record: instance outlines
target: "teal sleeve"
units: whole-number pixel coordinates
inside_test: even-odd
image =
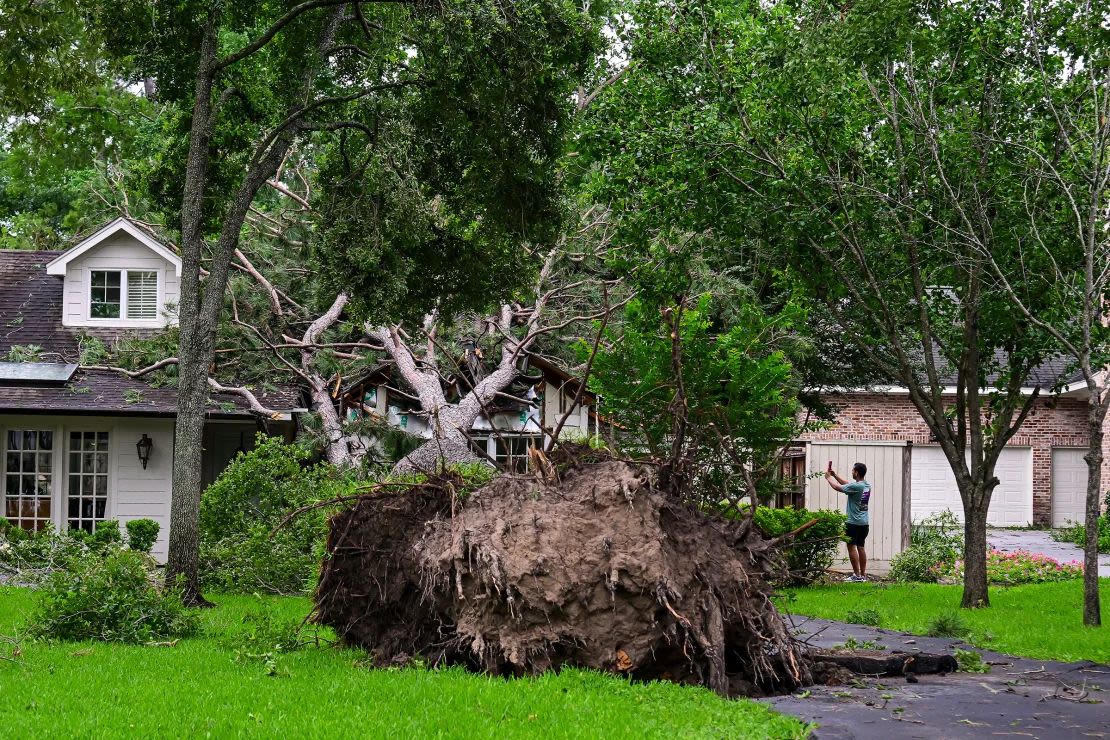
[[[866,490],[866,486],[862,482],[854,481],[842,486],[842,492],[846,494],[853,493],[861,493]]]

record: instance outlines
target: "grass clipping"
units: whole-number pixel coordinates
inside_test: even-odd
[[[534,476],[502,476],[460,501],[447,480],[368,495],[332,519],[325,563],[316,595],[315,621],[332,626],[346,642],[370,650],[380,665],[402,664],[416,657],[431,664],[461,664],[496,675],[534,674],[568,665],[628,675],[638,679],[663,679],[706,686],[723,695],[754,695],[787,691],[810,682],[809,670],[770,600],[769,578],[779,564],[776,547],[745,522],[730,521],[700,513],[659,488],[658,467],[611,460],[574,464],[553,482]]]

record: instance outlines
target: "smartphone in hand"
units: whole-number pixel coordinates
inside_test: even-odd
[[[831,474],[833,471],[833,461],[829,459],[827,468],[827,472]]]

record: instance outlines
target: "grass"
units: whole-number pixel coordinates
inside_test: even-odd
[[[1082,626],[1082,584],[1081,580],[1008,587],[991,587],[990,593],[991,608],[971,610],[959,610],[962,587],[931,584],[840,584],[793,589],[779,603],[781,608],[798,614],[848,622],[848,614],[873,610],[878,613],[881,627],[923,635],[938,618],[957,613],[972,631],[967,641],[982,648],[1017,656],[1065,661],[1090,660],[1110,665],[1110,579],[1100,579],[1104,628],[1090,628]]]
[[[203,737],[275,736],[292,737],[620,737],[661,736],[710,737],[800,737],[808,731],[804,724],[755,702],[723,700],[707,690],[664,683],[639,684],[593,672],[568,670],[531,679],[503,680],[469,674],[461,670],[371,670],[360,664],[366,653],[324,645],[276,655],[276,667],[254,659],[236,661],[236,634],[244,631],[243,615],[262,610],[257,598],[226,596],[213,598],[220,606],[204,613],[205,635],[169,647],[21,642],[18,662],[0,659],[0,712],[6,737]],[[34,604],[31,591],[0,586],[0,635],[14,636]],[[281,620],[300,620],[311,606],[305,598],[268,598],[269,609]],[[0,640],[0,655],[12,656],[11,646]]]

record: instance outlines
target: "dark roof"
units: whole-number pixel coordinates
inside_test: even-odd
[[[0,386],[0,412],[23,412],[139,416],[175,416],[177,408],[177,390],[171,386],[155,387],[139,379],[132,379],[117,372],[84,370],[77,372],[67,384],[47,386]],[[242,418],[251,416],[244,401],[236,395],[213,393],[210,399],[208,416],[212,418]],[[255,389],[254,392],[263,406],[279,411],[290,411],[302,407],[297,389],[278,389]]]
[[[35,345],[41,348],[43,360],[75,362],[79,356],[78,337],[82,334],[99,338],[110,344],[125,336],[150,336],[155,332],[148,330],[91,328],[62,327],[62,300],[63,278],[46,274],[45,266],[63,252],[47,251],[0,250],[0,356],[6,356],[13,345]]]
[[[579,380],[554,363],[537,355],[529,355],[529,370],[538,370],[540,375],[529,375],[529,371],[522,372],[489,406],[492,412],[511,412],[519,410],[529,405],[515,400],[524,396],[531,387],[542,380],[550,382],[554,379],[567,383],[571,392],[577,392]],[[343,386],[339,396],[346,397],[364,383],[389,383],[392,379],[393,361],[386,360],[360,374]],[[456,378],[463,394],[476,383],[464,362],[457,366],[467,377]],[[583,399],[588,404],[594,401],[594,394],[584,390]]]
[[[80,353],[78,339],[81,335],[94,336],[110,344],[128,336],[153,336],[157,330],[148,330],[64,327],[61,322],[63,278],[46,274],[45,266],[63,252],[42,251],[0,250],[0,359],[5,358],[12,347],[18,345],[35,345],[41,348],[41,360],[48,362],[77,362]],[[116,372],[81,370],[66,385],[0,385],[0,412],[22,412],[148,416],[175,416],[177,407],[177,393],[174,387],[154,387],[140,379],[133,379]],[[255,390],[260,402],[266,407],[279,411],[290,411],[302,408],[300,391],[292,386],[270,391]],[[247,402],[236,395],[212,394],[209,417],[240,418],[251,416]]]
[[[1026,388],[1040,387],[1044,393],[1059,385],[1068,385],[1083,377],[1080,372],[1077,377],[1073,362],[1066,356],[1059,355],[1048,359],[1032,370],[1029,374],[1025,384]],[[941,371],[941,381],[944,385],[952,386],[956,384],[958,376],[956,372],[946,368],[947,363],[940,358],[938,353],[937,360],[938,367]],[[1002,351],[998,350],[996,354],[999,365],[1005,366],[1006,359]],[[998,373],[991,373],[987,379],[987,383],[992,384],[998,380]],[[921,376],[924,380],[924,371]]]

